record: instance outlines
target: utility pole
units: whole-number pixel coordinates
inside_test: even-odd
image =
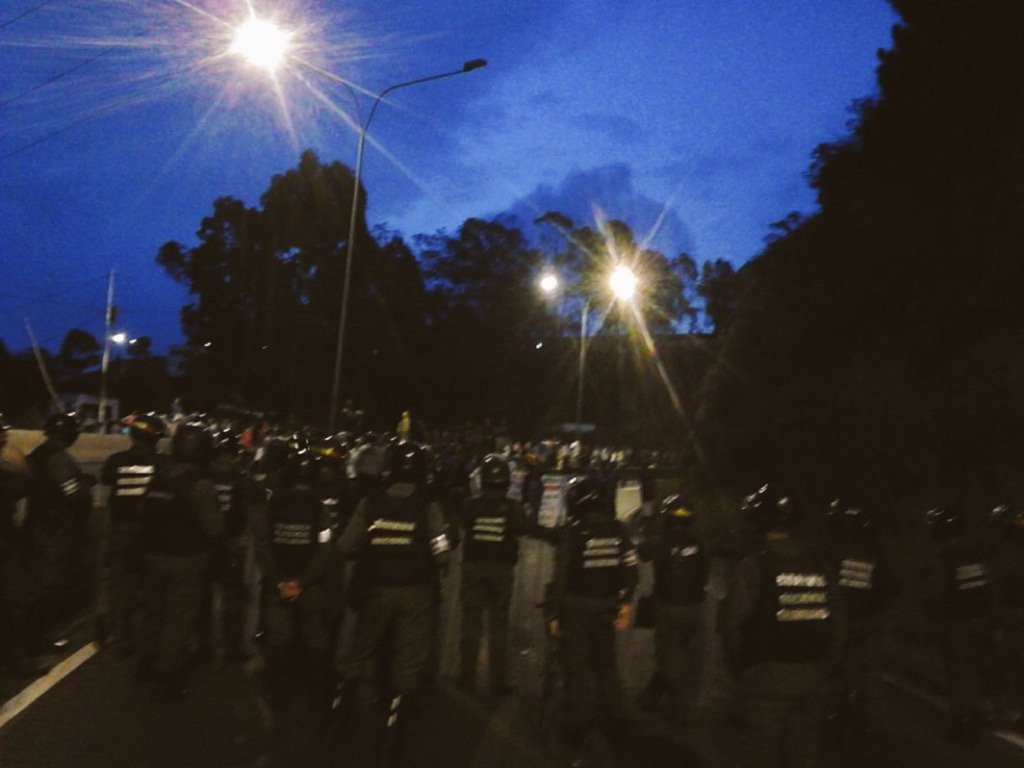
[[[107,375],[112,341],[111,333],[114,316],[114,309],[113,300],[114,292],[115,270],[111,268],[109,276],[105,320],[105,329],[104,348],[101,367],[101,376],[99,400],[97,417],[102,430],[106,422]]]

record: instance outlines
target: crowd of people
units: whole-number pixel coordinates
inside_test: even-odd
[[[634,624],[655,628],[656,670],[639,697],[640,708],[671,723],[683,723],[693,705],[691,666],[700,627],[713,614],[736,692],[735,715],[750,766],[813,766],[830,720],[843,738],[865,733],[878,696],[879,644],[897,596],[905,591],[879,540],[876,516],[840,499],[828,510],[829,539],[813,542],[803,534],[807,513],[793,493],[770,483],[744,499],[742,535],[733,540],[728,596],[708,612],[711,560],[723,554],[702,536],[701,511],[682,493],[657,500],[649,468],[658,455],[584,446],[580,441],[523,443],[455,433],[322,435],[212,420],[177,419],[172,429],[155,414],[135,414],[127,426],[132,446],[108,457],[95,481],[67,453],[79,434],[74,416],[60,414],[47,420],[44,442],[23,458],[7,452],[0,489],[0,561],[3,658],[9,671],[26,676],[43,673],[48,635],[82,585],[96,609],[98,639],[116,655],[135,658],[137,678],[162,700],[186,697],[196,664],[209,659],[229,663],[261,661],[263,695],[274,715],[271,757],[279,765],[305,765],[358,708],[379,708],[379,750],[387,765],[402,764],[408,726],[438,675],[441,589],[454,551],[460,553],[459,689],[477,695],[482,638],[489,638],[487,685],[492,696],[509,696],[516,684],[509,660],[509,617],[521,537],[534,536],[554,548],[554,570],[543,607],[552,664],[566,692],[562,732],[580,765],[599,741],[628,731],[614,637]],[[962,515],[949,508],[930,509],[925,517],[934,551],[918,602],[935,623],[949,681],[951,737],[971,741],[992,717],[1016,726],[1024,692],[1019,655],[1024,625],[1024,513],[999,506],[982,535],[968,535]],[[639,464],[643,506],[628,526],[615,511],[615,487],[626,463]],[[75,543],[103,490],[110,520],[97,558],[83,557]],[[545,475],[564,471],[564,515],[548,527],[539,525]],[[654,590],[637,601],[638,566],[652,563]],[[996,660],[1008,672],[992,685]],[[354,615],[354,627],[343,633],[344,616]]]

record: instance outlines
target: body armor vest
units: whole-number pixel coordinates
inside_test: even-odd
[[[667,526],[660,551],[654,561],[655,580],[655,594],[662,602],[674,605],[693,605],[703,602],[705,585],[708,573],[708,560],[707,555],[700,541],[688,531],[678,526]]]
[[[172,465],[158,471],[149,483],[143,506],[143,541],[149,553],[168,556],[186,556],[200,554],[210,549],[212,545],[188,500],[189,492],[199,476],[198,470],[190,468],[184,469],[179,465]]]
[[[988,565],[971,546],[954,544],[943,553],[942,558],[947,584],[947,609],[946,618],[952,620],[970,620],[988,617],[993,613],[994,595],[991,573]]]
[[[513,522],[514,502],[504,498],[491,498],[484,496],[471,498],[467,503],[466,532],[463,558],[465,562],[482,562],[514,565],[518,557],[518,538],[511,529]]]
[[[627,569],[635,566],[637,562],[636,552],[623,527],[618,521],[602,519],[594,521],[581,521],[572,523],[570,528],[571,548],[567,593],[575,596],[597,598],[610,598],[619,595],[627,584]]]
[[[163,457],[153,451],[144,453],[131,450],[114,455],[111,469],[112,473],[110,493],[108,503],[112,521],[120,523],[141,523],[143,511],[143,499],[157,470],[163,463]]]
[[[842,548],[839,556],[837,587],[851,620],[866,618],[876,613],[880,606],[879,564],[880,560],[877,548],[871,543],[851,543]]]
[[[269,507],[272,549],[277,566],[284,576],[293,577],[303,572],[313,557],[319,543],[326,543],[330,538],[330,531],[324,527],[319,497],[311,486],[296,485],[273,493]]]
[[[245,531],[246,525],[245,509],[243,503],[243,489],[244,477],[242,471],[236,467],[230,465],[226,467],[211,467],[209,475],[217,493],[218,501],[225,525],[225,533],[230,539],[239,536]]]
[[[366,497],[368,521],[368,545],[365,554],[365,583],[368,588],[431,585],[433,577],[433,564],[431,550],[425,529],[427,502],[417,494],[404,498],[397,498],[378,493]]]
[[[744,655],[747,664],[762,661],[793,662],[811,662],[821,660],[829,650],[832,640],[832,607],[829,601],[829,579],[826,571],[812,554],[786,555],[769,550],[757,556],[762,571],[762,584],[759,603],[752,619],[753,623]]]

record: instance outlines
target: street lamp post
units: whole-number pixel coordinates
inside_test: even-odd
[[[329,422],[330,430],[334,431],[336,427],[343,369],[344,347],[354,248],[363,157],[367,133],[377,108],[386,94],[401,88],[445,78],[472,71],[487,66],[485,59],[473,59],[465,62],[460,69],[395,84],[384,89],[375,98],[366,121],[359,120],[359,131],[352,200],[350,215],[342,293],[342,305],[339,319],[338,336],[335,359]],[[349,88],[359,117],[359,100]]]
[[[358,142],[345,262],[341,312],[340,312],[329,421],[331,431],[335,431],[343,370],[344,345],[354,248],[363,156],[368,130],[378,106],[386,95],[401,88],[450,77],[485,67],[488,63],[483,59],[467,60],[460,69],[419,78],[391,85],[375,97],[365,123],[361,118],[360,101],[348,81],[330,72],[295,58],[318,73],[343,84],[351,95],[356,112],[358,128]],[[287,59],[292,34],[250,12],[250,17],[236,29],[230,52],[245,58],[253,65],[272,74]]]
[[[581,432],[583,410],[589,313],[593,297],[586,295],[581,313],[578,370],[578,380],[575,421],[577,433]],[[635,294],[639,282],[634,272],[627,265],[619,264],[608,277],[608,285],[614,297],[622,301],[631,301]],[[541,279],[539,284],[542,291],[551,296],[558,290],[560,283],[559,278],[552,274],[546,274]]]

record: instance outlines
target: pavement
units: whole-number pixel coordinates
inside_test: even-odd
[[[179,702],[158,702],[135,679],[133,662],[93,644],[91,617],[83,615],[65,628],[66,645],[54,649],[52,673],[34,682],[0,677],[0,768],[66,768],[212,768],[259,765],[268,745],[265,715],[259,696],[260,664],[200,667],[191,696]],[[515,695],[504,698],[461,693],[453,685],[458,663],[458,558],[448,576],[442,610],[441,679],[436,689],[427,695],[412,734],[409,768],[544,768],[569,765],[572,757],[561,742],[543,734],[539,722],[543,631],[538,607],[553,564],[550,546],[527,539],[522,548],[512,609]],[[827,745],[820,765],[840,768],[928,766],[932,768],[1024,768],[1024,738],[1015,733],[992,730],[975,746],[954,745],[943,736],[944,702],[941,686],[907,661],[887,670],[877,711],[870,712],[867,735],[852,743]],[[688,766],[732,768],[741,735],[729,721],[730,685],[716,648],[713,602],[722,579],[712,581],[704,632],[692,670],[693,712],[685,726],[671,727],[655,716],[631,709],[632,733],[623,741],[600,740],[592,756],[594,767],[653,768]],[[633,629],[618,637],[621,674],[629,701],[633,702],[653,669],[653,632]],[[325,743],[320,766],[368,767],[370,723],[358,720]],[[486,646],[484,642],[480,691],[486,691]],[[650,572],[643,570],[639,595],[649,588]],[[922,660],[928,653],[903,650],[903,657]]]

